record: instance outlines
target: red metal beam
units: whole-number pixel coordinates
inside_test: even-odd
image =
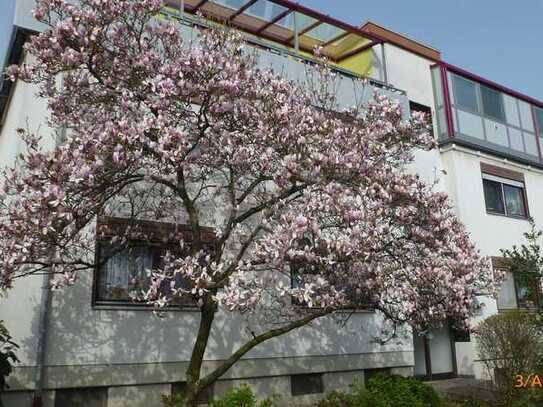
[[[207,0],[201,0],[198,4],[191,9],[192,12],[196,12],[204,5],[209,1]]]
[[[360,47],[353,50],[343,55],[338,59],[337,58],[336,62],[339,63],[348,58],[366,50],[371,48],[376,45],[380,44],[382,42],[376,42],[372,41],[369,43],[365,44]]]
[[[226,20],[228,23],[235,19],[237,16],[241,14],[258,1],[259,0],[249,0],[247,3],[240,8],[227,18],[227,20]]]
[[[287,9],[265,24],[256,31],[255,30],[254,34],[258,35],[271,26],[278,22],[292,12],[294,11],[290,9]]]
[[[299,38],[300,37],[308,32],[322,24],[323,24],[323,22],[319,20],[311,24],[298,33]],[[286,40],[287,43],[291,43],[295,38],[296,34],[295,34]]]
[[[543,160],[541,143],[540,141],[540,137],[541,131],[540,124],[538,121],[535,109],[536,109],[536,107],[532,105],[531,107],[532,119],[534,123],[535,134],[538,151],[540,161],[542,161]]]

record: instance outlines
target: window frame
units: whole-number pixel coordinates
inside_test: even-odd
[[[130,241],[136,246],[157,247],[163,249],[174,246],[176,242],[168,241],[165,242],[164,237],[176,228],[183,234],[185,241],[189,243],[192,241],[191,230],[187,225],[175,225],[171,223],[113,217],[102,217],[97,219],[97,231],[101,227],[105,226],[114,228],[136,223],[152,236],[147,240],[139,240],[135,239]],[[106,240],[102,240],[97,236],[95,240],[94,265],[93,271],[92,294],[91,304],[92,308],[103,309],[115,309],[154,310],[154,306],[143,301],[138,301],[127,299],[100,299],[100,282],[102,270],[101,257],[101,252],[105,246],[111,244]],[[213,229],[208,227],[201,227],[203,244],[211,250],[215,250],[216,239]],[[196,303],[187,301],[185,302],[169,305],[164,309],[174,311],[195,311],[199,312],[199,308]]]
[[[503,168],[493,166],[485,163],[481,163],[481,178],[484,204],[486,213],[492,215],[502,216],[510,218],[528,220],[530,216],[526,185],[523,174]],[[485,180],[492,182],[499,183],[501,195],[501,200],[503,207],[503,213],[494,211],[488,209],[485,191]],[[521,189],[521,196],[524,213],[523,215],[512,214],[508,213],[507,202],[504,185]]]
[[[479,83],[454,73],[451,73],[452,79],[451,83],[452,85],[454,107],[458,108],[467,112],[473,113],[480,116],[485,115],[482,111],[482,103],[480,91],[479,87]],[[475,93],[475,98],[476,110],[471,106],[469,106],[459,103],[457,90],[456,85],[457,78],[466,82],[473,84]]]

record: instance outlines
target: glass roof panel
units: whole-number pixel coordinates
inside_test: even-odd
[[[294,13],[290,13],[277,22],[276,25],[282,27],[286,28],[290,30],[293,30],[294,22]]]
[[[229,8],[235,10],[237,10],[243,6],[249,0],[213,0],[213,3],[215,3]]]
[[[266,21],[270,21],[274,19],[282,13],[288,9],[284,7],[267,0],[259,0],[254,4],[247,9],[244,14],[250,15]]]
[[[323,42],[326,42],[335,38],[341,35],[346,32],[346,31],[336,26],[327,23],[323,23],[306,33],[304,34],[306,35]]]
[[[296,21],[296,25],[299,32],[315,23],[318,20],[302,13],[296,12],[288,15],[279,21],[279,22],[276,24],[294,31],[294,21]]]

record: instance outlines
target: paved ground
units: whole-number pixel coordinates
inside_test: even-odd
[[[453,400],[461,401],[462,400],[476,399],[490,401],[496,400],[496,394],[490,387],[489,382],[478,380],[471,378],[456,378],[452,379],[426,382],[444,396]]]

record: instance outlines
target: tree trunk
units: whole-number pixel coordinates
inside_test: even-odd
[[[193,349],[189,366],[186,373],[187,379],[187,385],[185,391],[185,407],[196,407],[199,394],[205,389],[200,384],[201,369],[204,356],[216,311],[217,307],[211,298],[211,294],[208,294],[205,299],[201,311],[201,318],[197,338]]]

